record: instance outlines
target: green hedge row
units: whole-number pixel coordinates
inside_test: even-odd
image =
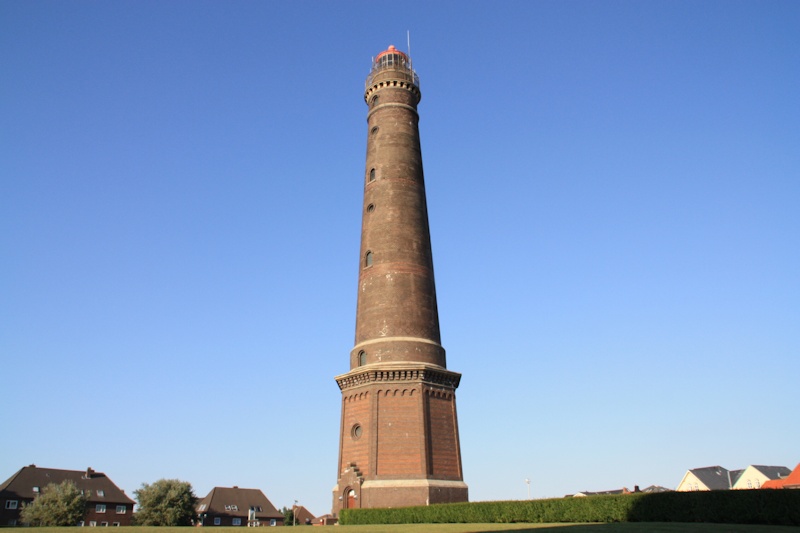
[[[676,492],[585,497],[519,501],[442,504],[415,507],[380,509],[345,509],[340,514],[340,524],[465,523],[500,523],[523,522],[533,523],[584,522],[697,522],[776,525],[800,525],[800,490],[731,490],[704,492]]]

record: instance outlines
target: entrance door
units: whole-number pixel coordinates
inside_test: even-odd
[[[355,508],[356,493],[352,488],[347,494],[347,501],[346,508]]]

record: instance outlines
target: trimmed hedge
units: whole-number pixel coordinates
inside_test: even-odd
[[[697,522],[777,525],[800,525],[800,490],[763,490],[743,490],[660,493],[580,497],[539,500],[442,504],[416,507],[375,509],[346,509],[341,511],[339,518],[342,525],[369,524],[437,523],[501,523],[524,522],[533,523],[586,522]]]

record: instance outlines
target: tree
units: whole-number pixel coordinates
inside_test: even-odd
[[[294,525],[294,510],[288,508],[284,506],[280,511],[284,516],[284,526],[290,526]]]
[[[140,489],[134,491],[139,507],[135,517],[136,524],[143,526],[191,526],[195,515],[195,507],[197,499],[190,484],[176,479],[171,480],[161,479],[150,485],[143,483]]]
[[[48,484],[37,498],[21,510],[21,521],[32,526],[76,526],[84,518],[86,511],[87,498],[72,480],[66,480],[59,484]]]

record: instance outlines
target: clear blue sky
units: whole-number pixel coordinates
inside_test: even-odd
[[[76,1],[3,1],[0,6],[0,378],[5,405],[0,411],[0,479],[27,465],[104,471],[127,492],[164,477],[190,481],[202,497],[214,486],[260,487],[278,508],[298,500],[316,514],[329,512],[335,479],[341,397],[333,376],[346,372],[354,331],[366,125],[363,85],[372,57],[392,43],[405,50],[407,29],[422,91],[421,128],[442,335],[450,369],[463,373],[458,402],[464,473],[473,500],[525,499],[527,477],[534,497],[655,484],[674,488],[688,468],[720,464],[730,469],[755,464],[795,466],[800,461],[797,382],[800,364],[800,3],[771,1],[326,2]]]

